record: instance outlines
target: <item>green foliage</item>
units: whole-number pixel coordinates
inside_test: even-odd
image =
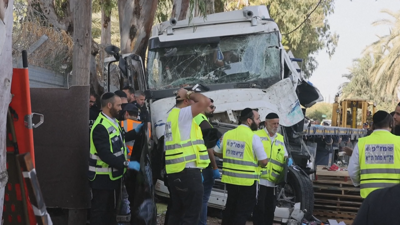
[[[118,46],[120,45],[120,36],[119,23],[118,12],[116,9],[112,11],[110,19],[111,23],[109,24],[111,27],[111,44]],[[101,41],[101,25],[102,27],[101,18],[101,14],[102,13],[98,12],[92,14],[92,38],[98,43],[102,42]]]
[[[54,7],[55,11],[59,18],[64,18],[66,15],[65,11],[69,10],[69,0],[55,0],[54,3]]]
[[[227,0],[216,0],[214,1],[215,11],[216,13],[223,12],[224,12],[224,4],[225,4]]]
[[[375,63],[371,70],[370,77],[374,85],[378,86],[379,90],[377,94],[383,97],[386,96],[395,96],[399,93],[400,79],[400,59],[399,55],[400,49],[400,11],[396,12],[388,10],[383,10],[382,12],[390,16],[392,20],[387,19],[376,21],[373,25],[390,25],[390,34],[380,37],[379,40],[373,43],[367,48],[366,53],[370,53],[374,58]]]
[[[378,86],[374,85],[370,78],[370,74],[374,64],[372,57],[366,53],[362,58],[354,60],[352,67],[349,69],[351,73],[342,75],[350,80],[342,86],[341,91],[341,99],[362,99],[372,101],[377,104],[377,109],[385,110],[391,112],[395,107],[396,102],[394,98],[389,95],[382,97],[378,94],[380,90]]]
[[[104,8],[105,14],[106,16],[110,17],[112,10],[118,10],[117,5],[117,0],[93,0],[92,5],[92,11],[96,13],[96,12],[100,12],[102,8]]]
[[[173,4],[173,0],[160,0],[158,4],[157,10],[156,13],[156,19],[155,17],[154,23],[156,24],[169,20],[172,10]]]
[[[310,77],[318,65],[316,58],[313,54],[325,48],[328,54],[332,56],[338,43],[339,35],[331,32],[329,24],[326,18],[328,15],[334,12],[334,0],[330,0],[322,1],[316,9],[304,23],[301,27],[296,30],[296,27],[306,19],[311,10],[315,8],[319,1],[320,0],[299,0],[295,1],[289,0],[253,0],[251,5],[265,3],[269,8],[271,16],[275,21],[277,23],[282,34],[282,41],[285,48],[292,51],[295,57],[304,59],[303,69],[306,77]]]
[[[321,102],[314,105],[310,108],[306,110],[306,116],[311,119],[315,120],[319,120],[321,122],[323,119],[331,119],[332,115],[332,104],[330,104],[325,102]],[[325,118],[323,117],[324,114],[327,117]]]
[[[373,43],[367,47],[360,59],[355,60],[350,70],[350,74],[342,75],[350,80],[341,86],[340,90],[342,93],[342,98],[359,98],[373,101],[377,104],[377,108],[391,112],[395,107],[398,101],[398,97],[400,81],[400,61],[399,57],[400,47],[400,12],[394,12],[387,10],[382,11],[390,16],[395,20],[384,20],[376,21],[373,25],[379,25],[383,24],[391,26],[390,33],[387,35],[380,37],[379,40]]]
[[[317,60],[313,54],[324,48],[331,57],[334,53],[339,40],[339,35],[330,31],[330,27],[326,17],[330,14],[334,12],[334,0],[247,0],[215,0],[216,11],[220,10],[221,4],[224,5],[225,11],[238,10],[248,5],[267,5],[271,16],[278,25],[282,34],[282,42],[286,50],[291,50],[295,57],[304,59],[302,67],[306,77],[310,77],[318,65]],[[315,7],[315,10],[312,14],[311,12]]]
[[[195,15],[197,16],[201,16],[205,18],[207,17],[206,4],[205,0],[190,0],[189,9],[190,13],[189,14],[189,25],[194,16],[196,11],[197,11],[199,15]],[[196,10],[196,6],[199,9],[197,10]]]

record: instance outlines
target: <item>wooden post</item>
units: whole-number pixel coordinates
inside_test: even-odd
[[[0,0],[0,35],[3,35],[0,38],[0,97],[0,218],[2,218],[3,210],[4,197],[5,187],[7,183],[8,178],[6,164],[6,133],[7,113],[9,104],[11,101],[11,93],[10,93],[12,77],[12,40],[13,18],[13,0]]]
[[[73,71],[71,81],[71,86],[87,86],[88,91],[86,96],[81,96],[84,98],[89,99],[89,95],[90,85],[89,81],[90,79],[90,70],[92,38],[91,32],[92,10],[92,0],[70,0],[70,2],[72,9],[74,21],[73,22],[74,26],[73,37],[74,42],[73,55]],[[83,224],[87,223],[86,222],[87,209],[70,209],[68,217],[68,225]],[[89,106],[85,105],[84,108]]]
[[[91,8],[92,0],[74,0],[74,3],[70,5],[73,7],[74,21],[74,27],[73,38],[74,42],[73,55],[73,74],[71,80],[71,86],[89,86],[90,70],[91,38],[91,21],[92,17]]]

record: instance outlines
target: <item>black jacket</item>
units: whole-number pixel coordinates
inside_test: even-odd
[[[101,160],[108,164],[111,167],[115,168],[119,170],[124,170],[124,160],[113,155],[111,151],[110,152],[109,134],[106,128],[101,125],[97,125],[93,131],[93,142],[96,148],[97,153]],[[95,179],[91,183],[91,187],[95,189],[116,189],[121,181],[120,180],[112,181],[108,175],[97,175]],[[136,135],[135,129],[131,131],[126,133],[122,132],[122,137],[126,141],[130,141],[135,139]]]
[[[400,184],[399,184],[392,187],[380,189],[371,192],[363,202],[362,205],[357,214],[357,216],[352,225],[379,225],[396,224],[400,224],[400,203],[399,199],[400,193]]]
[[[91,130],[92,126],[96,120],[98,116],[101,111],[101,110],[96,107],[97,106],[92,106],[91,108],[90,106],[89,113],[89,131]]]
[[[140,111],[139,116],[139,120],[143,122],[151,122],[151,120],[150,113],[149,113],[145,104],[142,106],[140,106],[136,101],[132,103],[135,104],[138,108]]]

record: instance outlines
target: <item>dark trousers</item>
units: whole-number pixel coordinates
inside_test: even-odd
[[[269,187],[261,185],[260,186],[257,203],[254,209],[253,218],[253,224],[256,225],[272,225],[273,223],[276,204],[275,189],[274,187]]]
[[[116,201],[115,190],[110,190],[92,189],[92,192],[93,196],[91,201],[90,218],[90,224],[97,225],[112,225],[117,224],[116,222],[115,203]]]
[[[126,174],[124,179],[126,188],[128,195],[129,207],[131,214],[131,219],[130,224],[134,225],[135,224],[135,220],[136,218],[134,214],[135,210],[134,206],[135,194],[135,182],[137,174],[130,171],[129,170]]]
[[[168,181],[170,193],[171,203],[170,207],[168,208],[169,212],[169,217],[168,224],[173,225],[194,225],[198,222],[201,209],[202,205],[203,189],[202,180],[200,169],[191,169],[186,168],[182,172],[170,174],[168,174]]]
[[[211,166],[202,170],[202,174],[204,179],[203,182],[203,187],[204,191],[203,196],[202,209],[201,211],[199,220],[198,225],[206,225],[207,223],[207,211],[208,203],[214,182],[213,173],[213,169]]]
[[[251,215],[256,203],[256,192],[257,184],[256,182],[251,186],[241,186],[237,185],[225,184],[228,192],[228,196],[227,200],[226,207],[223,213],[222,225],[245,225],[247,220]]]

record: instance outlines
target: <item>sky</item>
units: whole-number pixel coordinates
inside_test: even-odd
[[[340,36],[337,48],[335,53],[330,59],[324,48],[316,54],[319,65],[309,80],[319,89],[326,102],[333,102],[335,94],[338,92],[339,85],[348,80],[341,75],[348,73],[354,59],[360,58],[364,49],[370,44],[378,40],[378,35],[382,36],[389,33],[389,27],[381,25],[377,26],[372,26],[372,22],[383,19],[390,19],[391,17],[381,12],[382,9],[389,9],[393,11],[400,11],[400,0],[335,0],[335,6],[334,13],[329,16],[328,19],[332,33],[335,32]]]

